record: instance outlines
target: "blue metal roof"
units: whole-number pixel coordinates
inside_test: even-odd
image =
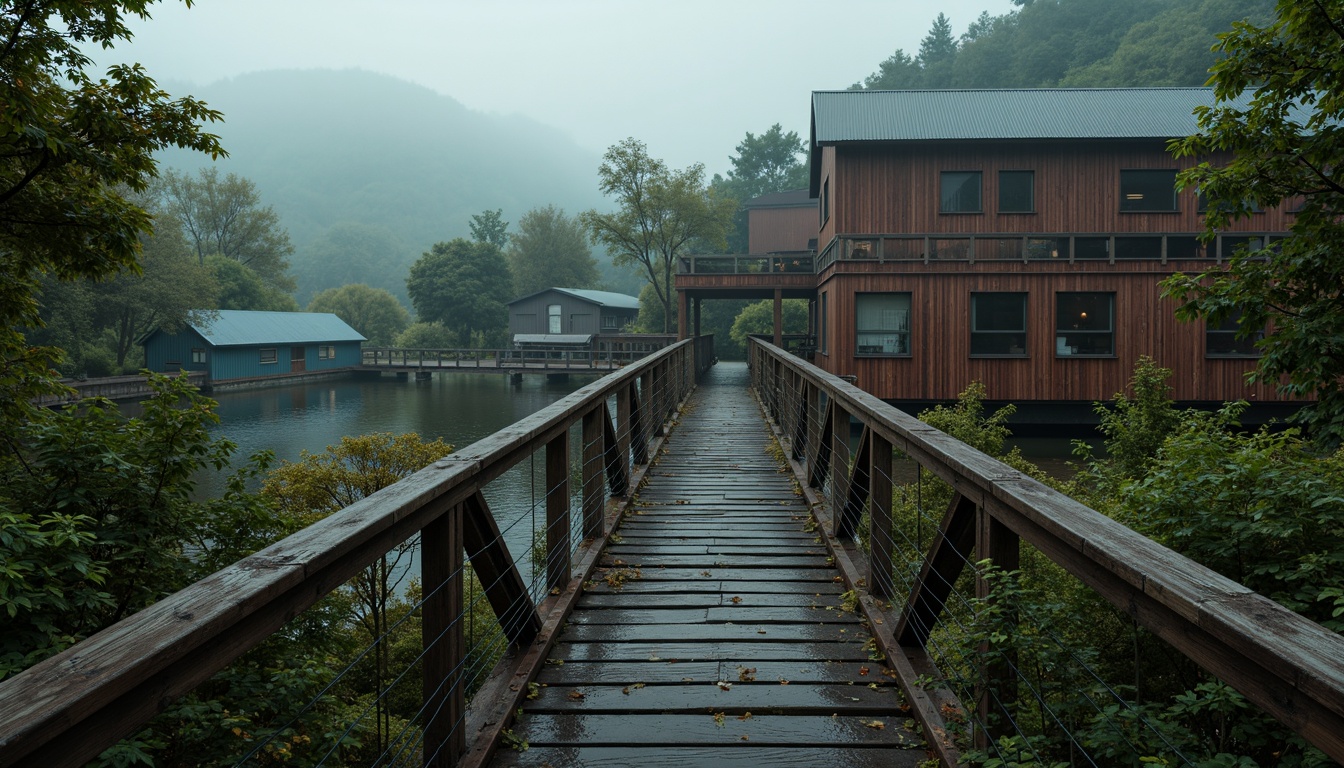
[[[624,294],[614,292],[584,289],[558,288],[551,289],[603,306],[617,308],[638,310],[640,307],[638,298]]]
[[[1168,139],[1189,136],[1199,131],[1193,113],[1196,107],[1214,105],[1214,94],[1211,88],[1096,88],[1088,89],[1020,89],[892,91],[814,91],[812,105],[812,146],[854,141],[1023,140],[1064,139]],[[1249,105],[1250,91],[1242,97]]]
[[[267,311],[218,310],[206,315],[206,319],[193,321],[189,324],[210,344],[215,347],[266,344],[297,344],[333,342],[363,341],[368,340],[334,314]]]

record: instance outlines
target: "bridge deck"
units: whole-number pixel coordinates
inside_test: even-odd
[[[771,453],[772,440],[747,390],[745,366],[722,363],[711,372],[650,473],[650,478],[561,635],[512,733],[531,746],[525,753],[501,748],[494,765],[685,765],[913,766],[926,757],[910,729],[892,673],[866,649],[870,636],[853,613],[842,610],[842,586],[819,536],[811,531],[809,509]]]

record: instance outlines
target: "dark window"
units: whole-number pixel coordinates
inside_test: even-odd
[[[1181,259],[1191,259],[1200,258],[1205,255],[1204,246],[1196,237],[1186,236],[1173,236],[1167,238],[1167,256],[1168,260]]]
[[[1115,256],[1116,260],[1129,259],[1139,259],[1160,260],[1162,255],[1162,237],[1115,237]]]
[[[1070,243],[1069,238],[1032,238],[1027,241],[1027,258],[1032,259],[1043,259],[1068,261],[1070,253],[1069,247]]]
[[[978,171],[972,172],[941,172],[941,183],[940,211],[944,213],[982,213],[981,188],[982,173]]]
[[[194,364],[203,364],[206,360],[206,350],[202,348],[191,348],[191,362]]]
[[[1105,237],[1078,237],[1074,239],[1075,245],[1075,258],[1079,260],[1088,260],[1092,259],[1103,260],[1108,260],[1110,256],[1110,239]]]
[[[278,362],[277,350],[274,348],[265,348],[259,350],[259,359],[261,364],[270,364]]]
[[[828,354],[829,349],[828,340],[828,294],[825,292],[820,292],[819,299],[818,322],[819,323],[818,338],[819,352],[823,354]]]
[[[1208,198],[1203,191],[1197,191],[1197,211],[1201,213],[1205,213],[1209,211],[1210,205]],[[1259,213],[1263,212],[1262,208],[1253,201],[1248,201],[1249,212],[1254,213]],[[1230,213],[1230,207],[1222,203],[1217,203],[1214,207],[1221,210],[1228,210]]]
[[[909,328],[911,297],[910,293],[884,293],[880,294],[859,294],[855,295],[856,319],[856,356],[897,356],[910,354],[910,337]]]
[[[318,345],[318,359],[335,359],[335,347],[331,345]]]
[[[1034,171],[999,171],[999,213],[1034,213]]]
[[[1114,356],[1114,293],[1061,292],[1056,294],[1057,301],[1056,320],[1056,356]]]
[[[1263,329],[1257,329],[1244,338],[1236,338],[1241,328],[1240,313],[1226,319],[1220,324],[1206,326],[1206,355],[1210,357],[1260,357],[1260,352],[1255,346],[1256,342],[1263,338]]]
[[[1120,211],[1151,212],[1169,212],[1177,210],[1177,198],[1175,184],[1177,171],[1173,170],[1120,170]]]
[[[971,298],[971,343],[970,352],[972,356],[1026,356],[1027,293],[972,293]]]
[[[820,223],[823,227],[830,216],[829,177],[823,181],[819,209]]]
[[[1244,249],[1250,252],[1261,251],[1264,247],[1264,238],[1257,236],[1220,236],[1220,257],[1224,260],[1230,259],[1240,250]]]

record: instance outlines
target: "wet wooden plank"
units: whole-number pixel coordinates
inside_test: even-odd
[[[775,555],[766,555],[748,560],[745,555],[701,554],[629,556],[629,558],[617,557],[605,557],[601,563],[605,566],[626,564],[640,566],[646,569],[659,566],[683,568],[727,568],[742,565],[756,565],[773,568],[794,569],[826,569],[830,567],[823,556]]]
[[[858,624],[857,616],[834,607],[817,606],[789,607],[767,606],[745,606],[738,604],[699,609],[614,607],[604,608],[591,607],[571,614],[570,625],[668,625],[673,628],[665,630],[674,635],[682,630],[674,628],[688,624],[740,623],[767,624],[794,623],[800,624],[831,623]]]
[[[802,660],[780,661],[743,658],[671,663],[642,660],[589,662],[571,660],[559,665],[547,665],[538,677],[538,683],[553,685],[591,685],[600,684],[626,686],[634,684],[741,681],[745,678],[753,678],[755,682],[801,684],[844,683],[865,686],[876,683],[881,687],[896,685],[895,672],[878,661],[820,661]]]
[[[594,574],[597,578],[585,587],[585,593],[609,595],[654,593],[663,594],[710,594],[746,597],[753,594],[805,595],[838,595],[844,591],[844,585],[834,580],[820,581],[815,580],[785,581],[721,580],[710,578],[698,580],[694,583],[637,578],[627,581],[618,589],[600,580],[602,574]]]
[[[733,567],[710,566],[699,568],[652,567],[642,569],[642,575],[633,580],[654,580],[692,582],[707,580],[756,582],[765,581],[821,583],[838,581],[838,577],[833,569],[825,567],[819,568],[797,568],[791,569],[764,567],[753,568],[740,564]]]
[[[925,758],[923,751],[914,747],[862,746],[832,747],[779,746],[763,747],[744,740],[739,748],[735,745],[708,747],[666,747],[642,751],[635,758],[628,747],[570,747],[536,746],[524,751],[506,751],[497,756],[495,765],[505,768],[528,766],[583,766],[587,768],[629,768],[632,764],[644,768],[711,766],[725,768],[916,768]]]
[[[860,716],[789,716],[763,715],[740,720],[741,714],[726,714],[720,720],[712,713],[687,715],[523,715],[513,729],[516,736],[535,745],[562,744],[579,740],[586,746],[735,745],[748,741],[753,747],[779,745],[824,745],[849,744],[899,746],[914,746],[920,743],[917,737],[904,727],[902,717],[876,718]],[[882,722],[881,729],[864,723]]]
[[[740,624],[723,624],[634,626],[592,626],[572,623],[562,636],[573,642],[712,642],[752,641],[766,638],[796,643],[811,642],[823,643],[844,642],[853,637],[860,636],[866,641],[869,637],[857,624],[851,628],[827,624],[804,625]]]
[[[716,712],[788,715],[882,715],[899,707],[901,702],[899,690],[889,686],[873,688],[861,685],[807,684],[792,682],[788,685],[775,682],[741,682],[736,678],[693,683],[651,684],[640,686],[592,685],[553,685],[539,690],[538,695],[527,704],[527,710],[535,714],[580,713],[585,715],[604,714],[701,714],[709,708]]]
[[[759,594],[747,593],[730,595],[717,591],[700,593],[640,594],[636,599],[619,593],[586,594],[578,604],[579,609],[625,607],[633,603],[649,609],[711,607],[734,605],[744,607],[839,607],[842,601],[838,594]]]
[[[692,661],[743,659],[770,661],[871,662],[869,651],[864,646],[865,640],[858,636],[847,642],[815,643],[772,642],[762,638],[752,641],[710,643],[669,641],[636,643],[618,642],[558,642],[551,652],[550,657],[557,660],[596,661],[611,662],[620,661],[659,661],[671,664]]]

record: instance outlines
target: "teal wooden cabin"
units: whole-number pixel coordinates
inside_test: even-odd
[[[360,365],[363,336],[334,314],[264,311],[220,310],[204,314],[204,319],[190,322],[175,334],[156,329],[142,338],[147,368],[156,372],[203,371],[210,383],[287,377],[351,368]]]

